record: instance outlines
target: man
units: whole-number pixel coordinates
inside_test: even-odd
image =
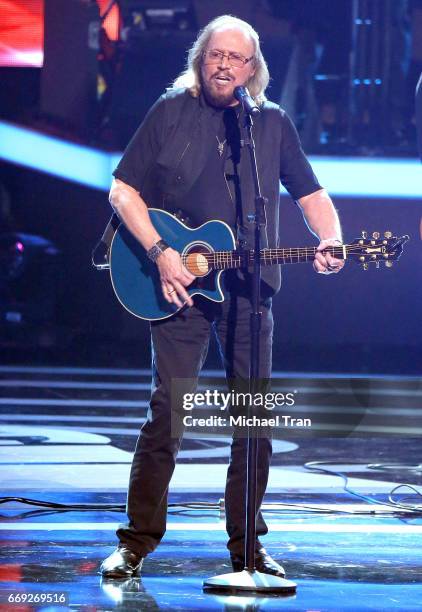
[[[189,52],[187,69],[153,107],[129,144],[115,172],[110,197],[112,206],[158,267],[163,295],[168,302],[184,308],[172,317],[152,324],[153,386],[150,408],[136,447],[131,471],[127,503],[129,523],[118,528],[119,547],[102,563],[103,577],[122,578],[139,574],[144,557],[155,549],[165,532],[168,488],[182,436],[173,437],[170,426],[171,382],[176,379],[196,379],[205,360],[211,329],[216,335],[228,380],[246,380],[249,373],[251,292],[249,272],[224,272],[226,301],[216,304],[200,297],[190,298],[186,289],[194,278],[182,264],[180,254],[164,243],[149,219],[148,205],[174,212],[182,208],[195,226],[214,218],[225,221],[237,236],[239,248],[250,248],[253,229],[246,216],[254,210],[254,192],[248,151],[242,148],[241,127],[244,115],[234,96],[234,87],[246,85],[261,110],[254,127],[262,193],[268,198],[267,231],[263,233],[264,246],[275,247],[278,239],[279,178],[299,203],[309,228],[321,241],[314,262],[315,271],[322,273],[337,272],[344,264],[323,250],[328,246],[342,242],[340,224],[331,200],[314,175],[303,153],[294,126],[279,107],[266,101],[264,93],[269,80],[268,70],[260,49],[258,35],[246,22],[230,16],[222,16],[208,23]],[[234,571],[242,571],[244,564],[246,454],[246,438],[234,434],[225,493],[228,546]],[[262,327],[260,337],[260,378],[269,379],[271,374],[271,350],[273,326],[270,299],[280,287],[279,265],[263,269],[262,294]],[[271,453],[271,440],[265,437],[258,440],[258,474],[257,507],[261,506],[267,483]],[[270,557],[257,538],[255,564],[260,572],[284,576],[284,569]],[[262,514],[257,512],[257,537],[268,532]]]

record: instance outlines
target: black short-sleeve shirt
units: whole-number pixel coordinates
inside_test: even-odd
[[[143,190],[143,184],[150,169],[165,144],[165,117],[164,113],[165,101],[165,96],[161,96],[151,108],[144,120],[130,141],[113,175],[133,187],[142,194]],[[297,131],[291,120],[283,110],[278,108],[282,134],[281,138],[279,179],[294,200],[298,199],[316,191],[321,187],[302,149]],[[227,137],[223,124],[224,113],[214,110],[210,111],[219,116],[219,121],[216,134]],[[212,186],[213,178],[204,168],[204,179],[208,176],[210,185]],[[209,143],[210,149],[214,148],[217,153],[217,140]],[[272,156],[272,151],[265,151],[265,155]],[[220,175],[225,175],[222,167]],[[217,168],[217,163],[211,165]],[[148,205],[155,205],[147,201]],[[279,128],[275,124],[274,129]]]

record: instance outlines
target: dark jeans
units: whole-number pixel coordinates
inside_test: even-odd
[[[188,390],[194,393],[198,376],[206,358],[211,331],[215,332],[228,379],[247,379],[249,374],[250,348],[250,320],[251,304],[246,295],[232,294],[222,303],[215,303],[198,296],[194,298],[195,306],[170,318],[151,325],[153,356],[153,390],[147,417],[137,442],[131,470],[127,502],[128,525],[121,525],[117,532],[120,541],[144,556],[154,550],[165,533],[168,490],[182,436],[174,438],[171,434],[171,407],[170,394],[172,378],[192,379],[192,387]],[[229,536],[228,547],[232,553],[244,555],[246,470],[247,438],[233,435],[225,492],[226,525]],[[262,307],[262,322],[260,338],[260,377],[270,379],[273,323],[270,300],[266,300]],[[267,484],[272,449],[270,437],[259,437],[258,442],[258,465],[257,508],[260,508]],[[257,520],[257,536],[266,534],[268,529],[259,510]]]

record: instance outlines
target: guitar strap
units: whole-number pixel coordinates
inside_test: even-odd
[[[105,270],[109,269],[109,251],[114,234],[120,224],[120,220],[117,214],[114,212],[107,224],[102,236],[92,251],[91,259],[93,267],[99,270]]]

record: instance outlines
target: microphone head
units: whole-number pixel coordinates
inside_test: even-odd
[[[243,97],[245,96],[249,96],[250,95],[248,90],[246,87],[242,86],[238,86],[234,88],[234,97],[240,102],[241,102]]]
[[[234,90],[234,96],[241,104],[244,110],[250,115],[254,116],[259,115],[260,111],[254,100],[251,96],[247,88],[243,86],[237,86]]]

